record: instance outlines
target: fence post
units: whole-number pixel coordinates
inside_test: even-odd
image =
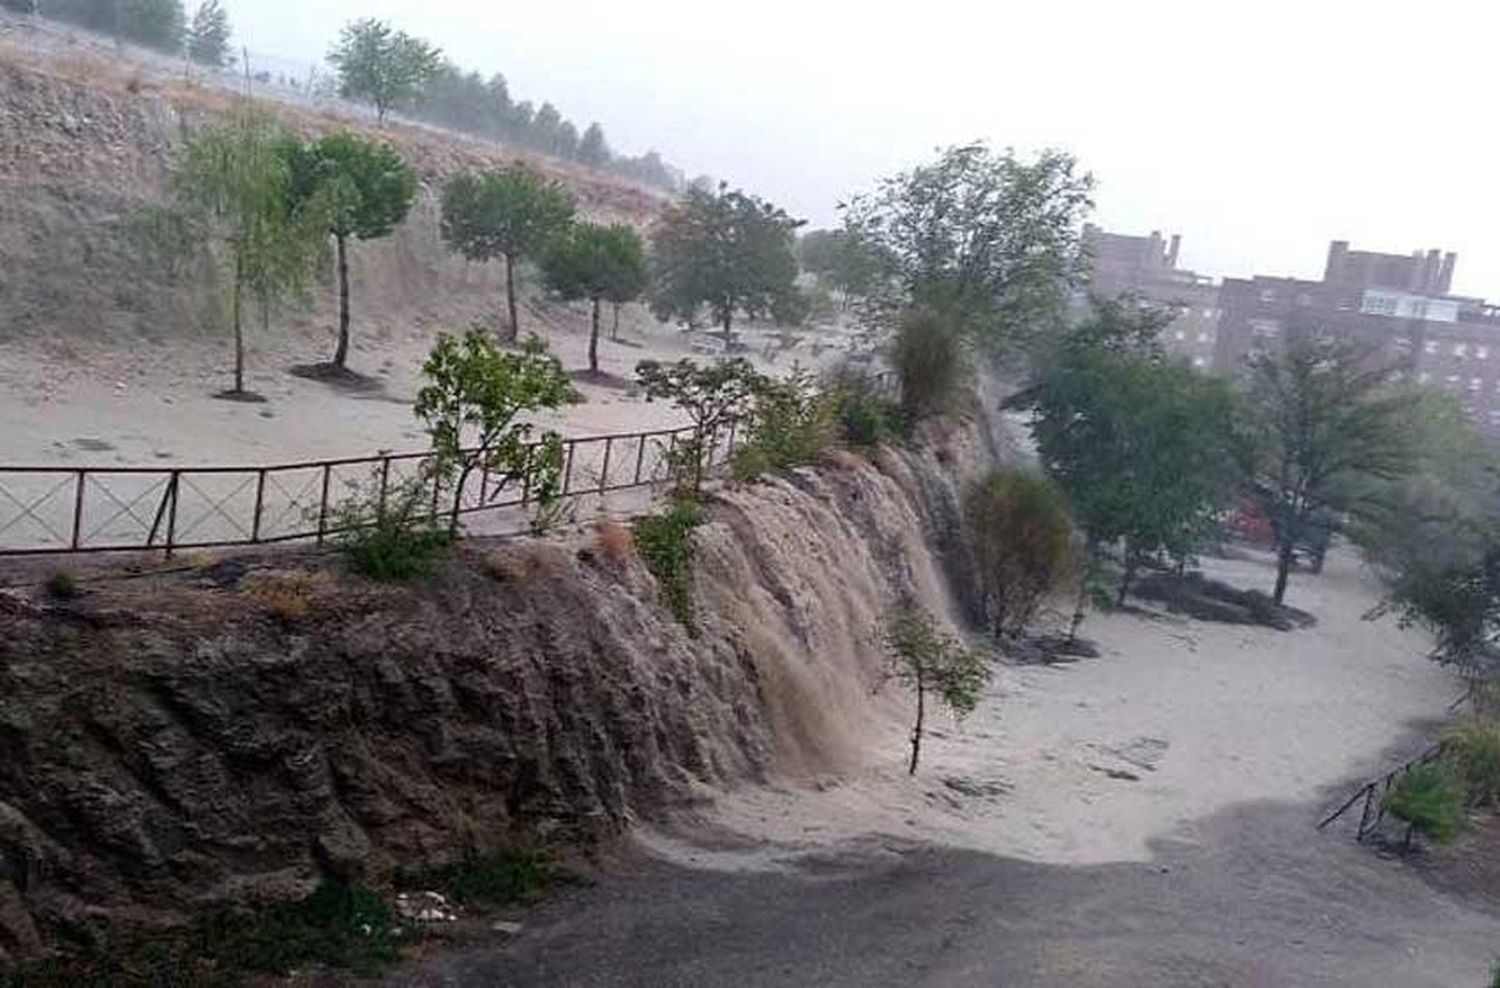
[[[528,504],[531,486],[531,465],[537,446],[536,442],[527,445],[522,467],[523,476],[521,506],[524,507]]]
[[[567,440],[564,472],[561,495],[566,498],[569,494],[576,444],[576,440]]]
[[[165,558],[172,558],[175,540],[175,532],[178,508],[180,471],[174,468],[171,472],[169,484],[170,488],[170,506],[168,510]]]
[[[323,464],[317,533],[317,545],[322,546],[325,540],[329,489],[331,476],[331,464],[326,462]]]
[[[251,543],[259,543],[260,528],[262,520],[264,492],[267,474],[267,468],[261,467],[257,473],[257,480],[254,511],[252,524]]]
[[[638,454],[636,460],[633,485],[638,486],[641,482],[645,451],[648,439],[648,434],[642,433],[639,438],[638,449]]]
[[[87,472],[83,469],[79,469],[76,474],[75,500],[71,541],[72,550],[79,550],[81,543],[81,530]]]
[[[600,494],[605,493],[608,488],[608,480],[611,457],[613,436],[607,436],[603,459],[599,491]]]
[[[382,458],[377,511],[377,520],[384,520],[386,509],[391,457],[385,454]]]

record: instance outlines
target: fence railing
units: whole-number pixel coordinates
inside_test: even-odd
[[[1361,842],[1378,828],[1386,816],[1386,798],[1397,781],[1413,768],[1433,762],[1445,753],[1447,746],[1440,741],[1418,756],[1406,762],[1381,777],[1362,786],[1342,804],[1319,822],[1316,829],[1323,830],[1357,805],[1362,805],[1356,833],[1356,841]]]
[[[478,534],[507,534],[527,528],[527,510],[536,500],[524,470],[520,477],[477,468],[465,478],[462,492],[445,486],[430,451],[252,466],[132,467],[0,466],[0,556],[116,551],[199,549],[315,539],[319,543],[349,527],[339,506],[351,501],[384,506],[391,494],[412,484],[431,484],[430,517],[471,516],[485,514],[469,527]],[[691,428],[564,438],[560,486],[564,504],[661,483],[671,451],[694,434]],[[705,459],[708,468],[722,467],[734,450],[737,430],[732,423],[707,437]]]

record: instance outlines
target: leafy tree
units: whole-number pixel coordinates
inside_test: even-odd
[[[543,257],[543,271],[548,287],[564,298],[570,300],[587,299],[591,304],[591,332],[589,346],[589,369],[592,374],[599,374],[598,353],[601,302],[644,280],[646,267],[644,243],[636,230],[627,224],[604,225],[584,222],[574,224],[563,234],[556,238]]]
[[[545,344],[533,335],[516,351],[501,351],[489,336],[480,330],[471,330],[459,338],[442,333],[422,369],[428,382],[419,390],[414,410],[431,438],[437,472],[452,488],[450,532],[457,530],[467,480],[476,469],[524,483],[543,510],[558,499],[562,456],[561,436],[549,429],[532,442],[533,425],[516,419],[524,413],[580,400],[557,359],[547,353]]]
[[[264,316],[279,297],[305,292],[318,257],[322,229],[305,223],[292,207],[289,168],[280,150],[286,140],[284,133],[263,117],[248,114],[233,123],[203,131],[186,142],[171,178],[175,196],[185,215],[206,242],[220,249],[218,258],[231,284],[231,320],[234,337],[234,395],[245,394],[243,324],[244,296],[247,291],[260,300]]]
[[[752,413],[756,396],[763,388],[766,379],[745,359],[734,358],[703,367],[687,358],[670,364],[648,359],[637,364],[637,378],[648,401],[667,400],[687,414],[692,423],[692,437],[675,447],[672,467],[679,494],[694,498],[699,495],[710,449],[721,431]]]
[[[907,601],[894,608],[881,622],[879,635],[888,655],[886,680],[895,680],[913,690],[918,701],[911,738],[909,773],[914,775],[918,766],[925,723],[926,698],[929,691],[935,693],[958,719],[973,711],[991,675],[991,666],[984,655],[963,647],[958,640],[940,631],[934,618],[914,603]]]
[[[371,17],[352,21],[342,29],[340,39],[327,58],[339,73],[341,97],[366,101],[376,108],[378,120],[383,123],[390,109],[416,99],[441,67],[441,52],[426,42],[394,29],[387,23]]]
[[[603,130],[599,123],[593,121],[583,133],[578,149],[578,160],[592,168],[601,169],[608,165],[612,158]]]
[[[896,329],[887,349],[887,358],[900,383],[902,410],[908,425],[951,411],[970,374],[969,348],[960,324],[950,313],[919,305],[902,312],[897,319]]]
[[[1362,480],[1394,481],[1406,474],[1414,463],[1408,422],[1413,402],[1411,394],[1392,387],[1393,370],[1374,361],[1368,351],[1346,342],[1310,336],[1291,340],[1283,352],[1253,359],[1247,404],[1246,469],[1255,499],[1272,524],[1279,561],[1273,597],[1278,604],[1283,601],[1299,537],[1321,514],[1342,512],[1357,515],[1366,507],[1357,496]]]
[[[963,495],[963,516],[966,539],[974,554],[985,593],[989,615],[997,638],[1023,636],[1041,603],[1072,573],[1075,561],[1072,524],[1061,494],[1047,479],[1017,470],[998,470],[971,484]]]
[[[738,313],[750,318],[770,317],[783,310],[795,292],[797,269],[793,248],[793,232],[802,223],[775,206],[720,183],[716,192],[694,185],[676,203],[666,209],[652,233],[653,283],[650,295],[651,310],[662,320],[679,319],[689,324],[706,305],[715,325],[722,327],[726,343],[730,343],[733,317]]]
[[[1120,543],[1125,563],[1117,598],[1123,602],[1137,568],[1153,557],[1183,559],[1194,552],[1213,529],[1218,512],[1230,501],[1235,489],[1234,400],[1228,385],[1166,358],[1159,344],[1159,330],[1173,318],[1170,312],[1136,305],[1128,300],[1098,301],[1090,318],[1072,331],[1049,359],[1043,361],[1031,387],[1011,401],[1033,411],[1032,431],[1044,466],[1065,492],[1093,547]]]
[[[981,143],[948,148],[935,162],[884,180],[874,193],[855,197],[845,209],[845,232],[879,259],[884,270],[870,281],[868,302],[872,316],[883,322],[914,303],[961,317],[966,327],[997,348],[1029,341],[1062,320],[1069,292],[1082,275],[1082,222],[1091,206],[1092,178],[1078,172],[1074,158],[1057,150],[1045,151],[1030,163],[1019,159],[1010,151],[997,155]]]
[[[186,29],[186,19],[181,0],[119,0],[118,15],[118,28],[123,36],[152,48],[175,54],[182,50]]]
[[[847,310],[851,297],[869,295],[875,288],[883,270],[883,261],[868,241],[845,230],[812,230],[801,236],[797,244],[798,259],[803,269],[815,275],[822,281],[843,295],[843,308]]]
[[[731,467],[735,479],[748,480],[767,472],[817,462],[836,440],[840,423],[838,416],[841,395],[820,389],[812,373],[796,367],[786,378],[763,377],[757,382],[752,409],[745,422],[744,439],[734,452]]]
[[[219,67],[226,65],[229,60],[228,44],[231,32],[228,16],[221,4],[221,0],[203,0],[195,11],[187,35],[187,52],[192,60],[204,65]]]
[[[291,179],[290,193],[297,208],[316,212],[335,242],[339,288],[339,333],[332,365],[340,370],[346,366],[350,334],[350,308],[348,246],[349,239],[372,240],[390,236],[407,215],[415,197],[417,182],[416,174],[391,146],[363,139],[345,131],[307,143],[292,140],[286,147]]]
[[[516,163],[481,173],[461,173],[450,178],[443,189],[441,231],[446,244],[470,260],[485,261],[501,257],[505,264],[507,313],[510,321],[504,339],[514,341],[519,330],[515,291],[515,267],[518,261],[539,256],[571,221],[575,207],[573,197],[561,184],[544,178],[522,164]]]

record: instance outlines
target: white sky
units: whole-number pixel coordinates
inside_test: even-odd
[[[1349,239],[1356,248],[1401,252],[1435,246],[1460,252],[1454,291],[1500,299],[1500,126],[1497,122],[1500,7],[1484,1],[1260,0],[1232,6],[1208,0],[999,0],[901,2],[615,0],[611,2],[440,0],[227,0],[239,42],[258,52],[318,60],[346,19],[376,15],[431,41],[466,68],[503,72],[516,99],[550,100],[580,127],[597,118],[614,146],[631,154],[653,147],[688,172],[720,175],[820,225],[833,223],[835,202],[881,176],[925,159],[937,146],[979,138],[1025,150],[1053,144],[1074,152],[1099,180],[1097,222],[1121,232],[1181,232],[1184,264],[1210,275],[1288,274],[1318,277],[1329,239]]]

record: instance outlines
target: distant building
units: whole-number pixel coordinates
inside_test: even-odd
[[[1084,238],[1090,260],[1089,293],[1107,297],[1130,293],[1150,302],[1177,308],[1179,316],[1166,330],[1164,341],[1168,351],[1203,369],[1213,364],[1216,342],[1218,290],[1212,279],[1177,267],[1181,238],[1175,234],[1166,242],[1158,230],[1145,237],[1112,233],[1091,224],[1085,227]]]
[[[1462,400],[1471,418],[1487,432],[1500,436],[1500,307],[1475,299],[1450,294],[1457,255],[1434,250],[1404,255],[1350,250],[1347,241],[1331,242],[1322,281],[1279,277],[1225,278],[1219,290],[1219,317],[1213,367],[1222,372],[1238,371],[1252,354],[1270,350],[1299,335],[1320,334],[1363,342],[1391,362],[1402,364],[1416,380],[1449,390]]]

